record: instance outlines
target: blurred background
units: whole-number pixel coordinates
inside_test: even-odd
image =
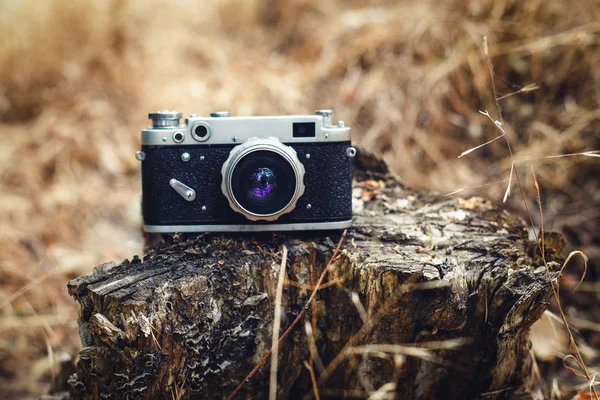
[[[507,204],[501,204],[513,160],[600,150],[600,4],[597,0],[529,0],[368,1],[356,0],[226,0],[222,1],[146,0],[66,1],[0,0],[0,397],[34,397],[49,391],[63,361],[81,347],[76,323],[78,307],[66,292],[66,282],[104,262],[129,258],[142,252],[139,163],[133,158],[149,111],[165,108],[206,115],[214,110],[229,110],[234,115],[302,114],[329,107],[352,128],[355,142],[384,157],[399,176],[412,187],[446,193],[462,188],[487,185],[463,191],[458,196],[483,196],[527,218],[523,200],[516,185]],[[518,172],[538,230],[539,224],[534,186],[528,169],[533,166],[541,187],[546,229],[563,233],[569,242],[565,251],[583,250],[591,259],[584,283],[575,294],[570,292],[583,273],[583,264],[574,262],[562,276],[562,300],[591,373],[599,370],[600,314],[599,159],[579,156],[517,162]],[[587,382],[563,367],[562,359],[569,351],[564,330],[550,312],[533,329],[534,395],[542,399],[587,388]],[[478,110],[488,110],[493,119],[499,119],[483,44],[483,36],[488,38],[490,59],[495,69],[495,84],[513,157],[502,139],[458,159],[460,153],[500,135],[498,127]]]

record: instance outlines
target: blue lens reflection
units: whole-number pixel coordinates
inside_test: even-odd
[[[258,168],[251,176],[251,189],[254,194],[258,197],[263,197],[267,196],[272,193],[276,184],[276,178],[275,174],[271,169],[267,168]]]

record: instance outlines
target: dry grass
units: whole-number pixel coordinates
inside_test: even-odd
[[[304,317],[307,311],[313,302],[318,292],[322,287],[323,280],[331,269],[334,267],[339,255],[340,250],[346,236],[346,230],[344,230],[334,251],[331,257],[321,273],[310,295],[301,311],[283,333],[279,337],[279,332],[274,328],[278,328],[277,319],[274,319],[273,334],[273,345],[260,360],[253,369],[238,385],[231,394],[228,395],[227,400],[232,400],[249,380],[253,377],[274,352],[277,357],[278,346],[283,342],[296,326]],[[283,285],[285,272],[284,270],[287,257],[287,249],[284,248],[282,261],[278,283],[278,293],[281,281],[281,287],[283,290]],[[276,384],[277,365],[277,361],[273,361],[271,365],[271,376],[275,375],[275,382]],[[270,391],[270,396],[273,392],[273,380],[271,380]],[[276,310],[280,308],[280,304],[276,305]],[[313,256],[310,263],[314,262],[315,258]],[[279,300],[275,303],[281,303]]]
[[[495,110],[481,37],[488,36],[499,97],[514,94],[499,101],[505,116],[504,127],[516,160],[600,149],[600,8],[595,0],[565,1],[468,0],[395,2],[385,1],[231,0],[218,2],[117,0],[98,2],[48,0],[44,2],[5,0],[0,3],[0,133],[4,140],[0,152],[0,385],[7,394],[42,393],[48,390],[58,353],[73,352],[80,346],[75,321],[77,308],[65,291],[66,281],[105,261],[122,259],[141,252],[138,164],[132,156],[139,146],[139,130],[147,123],[146,112],[160,108],[176,108],[187,114],[226,109],[237,115],[305,113],[329,106],[354,129],[356,141],[382,154],[409,185],[445,192],[506,179],[512,165],[505,146],[498,141],[457,160],[457,154],[497,136],[497,128],[477,110]],[[562,158],[536,167],[537,180],[543,189],[546,228],[565,232],[574,245],[584,250],[591,260],[586,285],[599,280],[598,204],[600,168],[596,158]],[[574,306],[573,316],[590,321],[600,321],[597,289],[566,302]],[[482,186],[474,191],[501,201],[505,183]],[[600,336],[583,331],[591,347],[600,345]],[[523,176],[523,187],[534,188],[532,180]],[[511,206],[521,210],[519,197],[513,196]],[[533,84],[540,86],[536,91],[521,90]]]
[[[272,353],[270,370],[269,400],[277,400],[277,379],[279,347],[279,338],[281,323],[283,290],[286,274],[286,270],[288,254],[287,247],[284,245],[282,249],[282,260],[279,272],[276,292],[275,305],[272,334]]]

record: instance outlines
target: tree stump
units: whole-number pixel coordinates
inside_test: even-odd
[[[545,268],[535,255],[522,220],[480,198],[455,199],[408,189],[376,159],[360,151],[355,163],[354,222],[317,296],[302,320],[279,347],[277,398],[315,398],[315,385],[320,398],[366,398],[376,393],[379,398],[425,399],[507,398],[526,391],[530,366],[528,329],[547,307],[552,293]],[[117,265],[101,265],[89,276],[78,277],[68,284],[69,293],[81,304],[80,333],[82,342],[76,374],[69,379],[73,398],[226,398],[271,347],[277,281],[283,244],[289,249],[282,305],[281,333],[301,311],[342,233],[338,232],[296,233],[165,235],[148,248],[143,261],[137,257]],[[269,362],[245,383],[237,398],[267,398],[269,390]],[[552,277],[557,278],[560,256],[546,250]]]

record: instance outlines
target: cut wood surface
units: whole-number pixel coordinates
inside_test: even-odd
[[[507,398],[525,393],[530,373],[529,328],[548,306],[551,290],[544,265],[534,255],[523,220],[480,198],[455,199],[408,189],[378,160],[361,151],[355,160],[354,227],[348,230],[338,258],[333,262],[321,289],[303,319],[278,348],[278,398],[381,398],[426,399]],[[216,234],[152,236],[145,258],[97,267],[91,275],[77,278],[69,283],[69,292],[81,304],[80,329],[82,344],[76,373],[70,380],[73,398],[220,398],[229,396],[271,347],[277,283],[283,244],[289,249],[282,300],[282,333],[302,310],[342,233],[338,232],[306,233]],[[268,398],[269,362],[242,387],[236,398]],[[560,259],[549,248],[546,255],[555,278]]]

